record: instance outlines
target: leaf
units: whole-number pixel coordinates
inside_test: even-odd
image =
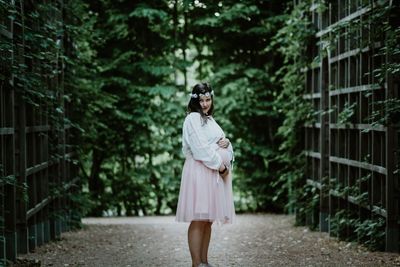
[[[149,93],[152,95],[160,95],[166,98],[168,98],[172,96],[176,91],[176,87],[170,86],[152,86],[154,87],[150,87]]]
[[[164,76],[170,74],[172,74],[174,71],[175,70],[171,67],[173,66],[165,65],[155,65],[154,62],[145,61],[141,61],[143,62],[140,62],[133,64],[133,66],[138,68],[148,74],[150,74],[156,76]]]
[[[129,17],[144,18],[148,19],[149,21],[153,21],[158,20],[163,21],[167,19],[168,18],[168,14],[165,11],[148,7],[144,6],[140,6],[136,8],[130,13],[129,12]]]

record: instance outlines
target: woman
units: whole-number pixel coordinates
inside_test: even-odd
[[[233,158],[233,148],[220,127],[213,118],[213,91],[209,83],[199,83],[193,87],[188,107],[188,113],[183,124],[182,149],[186,159],[183,167],[181,184],[176,216],[176,220],[180,222],[190,222],[188,233],[188,242],[192,260],[192,266],[208,266],[208,250],[211,234],[211,226],[213,222],[224,223],[232,223],[235,215],[232,192],[231,162]]]

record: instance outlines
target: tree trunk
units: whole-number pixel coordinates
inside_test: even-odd
[[[100,171],[101,169],[101,165],[104,159],[100,150],[94,149],[93,152],[93,156],[92,165],[88,181],[90,194],[92,199],[95,200],[95,205],[89,214],[91,216],[101,216],[103,211],[104,205],[101,200],[101,197],[104,192],[104,185],[99,176]]]

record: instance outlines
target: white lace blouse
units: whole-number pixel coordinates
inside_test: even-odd
[[[182,150],[185,156],[192,156],[196,160],[202,161],[204,165],[211,169],[218,170],[222,162],[220,155],[216,151],[219,147],[217,143],[220,138],[225,136],[224,132],[214,119],[210,115],[208,118],[207,123],[203,123],[200,113],[196,112],[192,112],[187,115],[183,124],[182,143]]]

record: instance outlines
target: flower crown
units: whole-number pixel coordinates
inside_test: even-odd
[[[191,98],[195,98],[202,97],[207,96],[205,97],[213,96],[214,94],[213,90],[210,92],[206,92],[205,94],[199,93],[201,94],[195,94],[197,93],[190,94]]]

